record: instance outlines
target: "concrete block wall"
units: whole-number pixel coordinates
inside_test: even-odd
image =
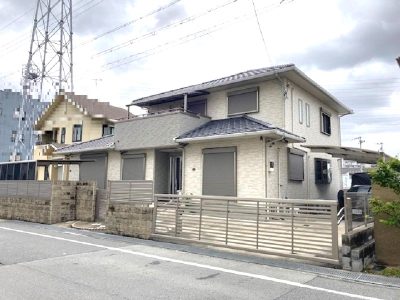
[[[33,197],[12,196],[4,197],[0,197],[0,219],[5,219],[18,220],[48,224],[53,224],[72,220],[93,221],[95,214],[95,183],[89,182],[77,182],[59,181],[52,184],[52,195],[51,199],[37,199]]]
[[[76,182],[76,219],[82,221],[91,222],[95,221],[96,197],[96,182]]]
[[[375,249],[374,228],[371,224],[370,226],[356,230],[347,234],[342,235],[342,265],[343,269],[348,270],[360,272],[369,265],[375,261]]]
[[[52,187],[52,197],[50,207],[50,220],[51,224],[75,220],[76,214],[76,182],[63,181],[59,181],[54,183]]]
[[[26,221],[46,224],[50,224],[50,200],[37,199],[31,198],[22,198],[14,196],[12,197],[5,197],[0,198],[0,219],[8,219]]]
[[[108,233],[121,235],[141,238],[144,239],[149,239],[152,231],[153,212],[153,208],[147,207],[142,207],[138,206],[133,203],[121,202],[111,202],[108,209],[106,219],[106,232]]]

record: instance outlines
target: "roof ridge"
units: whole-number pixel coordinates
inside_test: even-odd
[[[226,79],[230,78],[234,78],[241,74],[245,74],[251,72],[260,71],[264,71],[257,74],[252,74],[249,79],[253,77],[257,77],[261,75],[262,76],[264,72],[278,71],[282,69],[287,68],[295,67],[295,64],[291,63],[292,64],[285,64],[273,66],[254,69],[249,70],[225,76],[211,80],[205,81],[200,83],[194,84],[179,88],[173,89],[159,93],[139,98],[131,101],[131,104],[134,105],[139,101],[144,99],[158,96],[179,91],[184,91],[187,89],[196,88],[194,87],[208,85],[212,83],[220,82],[224,82]],[[239,80],[246,80],[246,76],[242,76]]]

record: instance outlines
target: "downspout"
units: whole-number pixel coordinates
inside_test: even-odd
[[[291,130],[293,134],[294,131],[294,89],[292,86],[291,91]]]
[[[307,178],[306,176],[307,182],[307,199],[310,199],[310,171],[311,173],[310,167],[309,160],[310,162],[310,157],[308,153],[306,155],[306,170],[307,170],[306,174]]]
[[[278,188],[278,199],[282,198],[281,197],[281,187],[280,170],[280,147],[277,147],[277,165],[278,163],[277,170],[278,175],[277,173],[278,178],[277,182]]]

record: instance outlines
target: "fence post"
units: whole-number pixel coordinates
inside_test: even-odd
[[[198,239],[201,240],[201,235],[202,219],[202,214],[203,204],[203,200],[204,199],[200,198],[200,208],[199,223],[199,232]]]
[[[158,197],[153,194],[154,206],[153,215],[152,230],[152,234],[155,234],[156,230],[157,213],[158,205]]]
[[[352,205],[351,200],[348,196],[346,192],[345,195],[344,203],[345,209],[345,232],[346,234],[352,230],[352,224],[351,226],[352,220]]]
[[[364,205],[364,226],[367,227],[367,206],[368,196],[366,193],[364,196],[363,207]]]
[[[261,202],[257,201],[257,209],[256,224],[256,249],[258,249],[259,235],[259,203]]]
[[[338,233],[337,214],[337,205],[333,204],[335,205],[331,205],[331,214],[332,240],[332,255],[333,259],[339,259],[339,255],[338,238]]]
[[[176,200],[176,205],[175,220],[175,237],[177,236],[178,228],[178,218],[179,202],[179,195],[177,195]]]
[[[227,199],[226,210],[226,226],[225,241],[226,246],[228,243],[228,227],[229,211],[229,205],[230,201],[228,200]]]
[[[294,203],[292,203],[291,206],[291,253],[294,254]]]

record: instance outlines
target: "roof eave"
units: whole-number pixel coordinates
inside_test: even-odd
[[[216,135],[208,136],[204,137],[186,138],[174,138],[175,142],[180,143],[193,143],[213,140],[228,139],[259,136],[268,137],[272,137],[276,136],[280,137],[288,142],[293,143],[304,143],[306,140],[303,138],[283,131],[278,129],[270,129],[272,130],[267,130],[248,132],[230,134]]]
[[[355,113],[354,112],[354,111],[345,105],[329,92],[312,79],[299,69],[295,66],[291,66],[290,70],[285,70],[283,73],[294,71],[297,75],[301,77],[309,83],[316,89],[320,91],[324,96],[334,103],[337,109],[339,116],[343,116],[351,114]]]

